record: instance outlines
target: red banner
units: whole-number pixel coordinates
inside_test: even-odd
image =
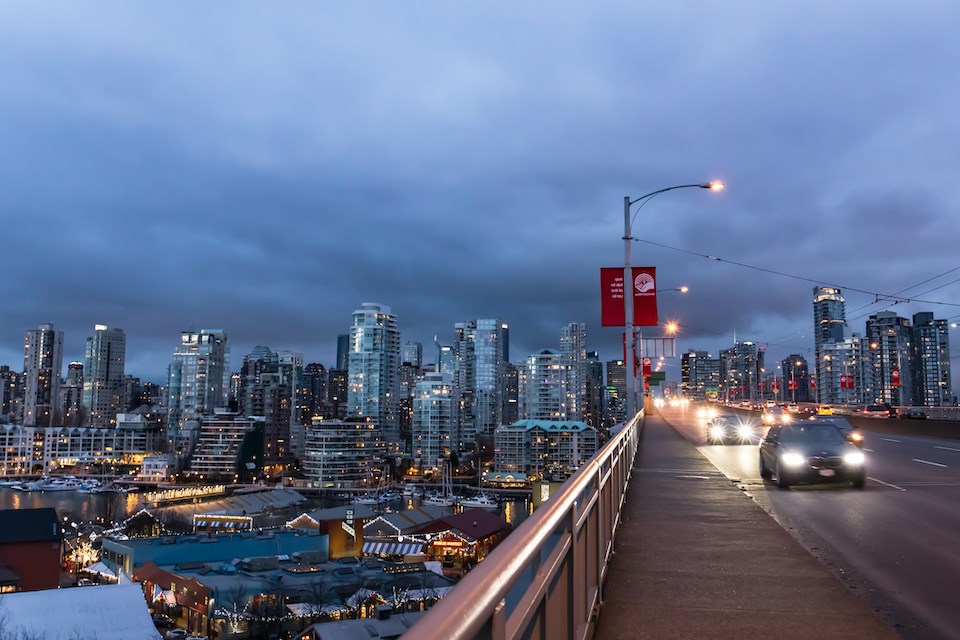
[[[816,390],[816,381],[815,377],[811,376],[810,379],[810,390]]]
[[[650,358],[644,357],[642,360],[642,376],[650,376],[652,369],[652,363]]]
[[[778,380],[774,380],[772,383],[772,391],[775,393],[779,392],[780,388],[780,384]]]
[[[656,287],[656,267],[632,267],[633,283],[633,303],[634,307],[633,320],[634,326],[658,326],[658,317]],[[601,268],[601,326],[625,326],[624,289],[623,283],[624,269],[620,267]]]
[[[792,378],[788,381],[788,389],[791,390],[796,390],[797,388],[797,383],[796,379]]]
[[[897,388],[901,386],[900,379],[900,372],[899,368],[891,368],[891,387]]]
[[[840,375],[840,389],[849,389],[851,390],[855,388],[855,379],[853,375]]]

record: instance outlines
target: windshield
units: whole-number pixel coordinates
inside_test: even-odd
[[[794,442],[798,443],[805,442],[838,443],[842,443],[846,441],[834,425],[826,424],[804,424],[785,427],[782,432],[780,438],[781,442]]]

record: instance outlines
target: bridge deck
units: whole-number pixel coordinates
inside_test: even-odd
[[[667,639],[698,638],[747,640],[772,637],[784,640],[849,638],[894,639],[899,637],[870,607],[712,465],[658,415],[649,415],[646,421],[609,572],[595,637],[600,640],[646,638]]]

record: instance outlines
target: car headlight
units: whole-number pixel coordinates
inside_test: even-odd
[[[865,458],[864,454],[859,451],[847,453],[843,458],[844,463],[849,466],[860,466],[864,464]]]
[[[738,435],[741,440],[751,440],[754,436],[754,432],[752,428],[748,425],[741,425],[738,429]]]
[[[710,435],[715,439],[722,439],[725,434],[724,428],[717,426],[715,426],[710,428]]]
[[[806,464],[806,458],[800,453],[788,451],[781,456],[782,463],[786,466],[794,467]]]

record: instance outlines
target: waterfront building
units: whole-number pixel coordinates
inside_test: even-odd
[[[873,385],[870,401],[888,403],[894,406],[910,406],[914,404],[913,391],[913,332],[908,319],[900,317],[894,312],[882,311],[870,316],[866,322],[866,338],[869,350],[869,361],[872,372]]]
[[[453,449],[455,424],[456,419],[452,381],[449,376],[441,373],[428,373],[415,387],[413,399],[412,438],[412,453],[415,458],[419,458],[421,470],[439,469],[443,459],[447,459]]]
[[[24,386],[22,373],[10,369],[8,365],[0,365],[0,421],[4,420],[13,423],[22,424]]]
[[[496,317],[455,323],[455,338],[456,370],[455,385],[460,395],[459,399],[460,409],[458,419],[459,437],[458,450],[476,448],[478,438],[489,440],[497,426],[502,422],[504,399],[504,368],[509,352],[509,338],[508,325]]]
[[[523,474],[532,479],[550,479],[568,476],[578,469],[596,453],[599,441],[597,429],[581,421],[559,421],[530,419],[499,427],[495,434],[495,469],[497,473]]]
[[[543,349],[529,356],[526,361],[526,370],[524,380],[520,390],[520,414],[522,419],[563,421],[567,419],[568,381],[568,372],[569,366],[565,358],[559,351],[551,349]]]
[[[302,466],[307,488],[340,488],[375,487],[379,483],[383,464],[387,451],[381,430],[375,422],[363,420],[317,420],[305,430],[305,449]]]
[[[173,355],[173,360],[168,367],[166,400],[168,437],[175,440],[183,432],[197,429],[202,415],[213,413],[216,408],[226,406],[225,381],[229,379],[227,367],[227,334],[221,329],[202,329],[198,331],[182,331],[180,342]]]
[[[263,467],[269,474],[277,474],[293,459],[290,445],[295,383],[297,372],[297,355],[286,352],[276,353],[264,346],[257,346],[244,359],[240,374],[239,413],[245,416],[258,416],[263,418]]]
[[[85,425],[97,428],[111,427],[115,424],[116,414],[124,410],[123,401],[126,338],[123,330],[98,323],[94,329],[94,335],[87,338],[85,350],[83,393],[82,403],[85,414]]]
[[[60,407],[60,377],[62,366],[62,354],[63,332],[55,330],[53,324],[42,324],[36,329],[27,331],[25,340],[24,363],[24,399],[23,424],[29,426],[52,426],[61,422],[63,416]]]
[[[401,444],[399,430],[400,355],[400,334],[395,317],[388,306],[367,302],[353,312],[348,363],[348,413],[351,417],[368,418],[377,424],[391,453],[399,452]]]
[[[82,419],[83,368],[83,362],[74,362],[68,363],[66,379],[60,383],[60,403],[61,413],[63,417],[62,422],[63,426],[79,426]]]
[[[260,453],[263,449],[264,425],[266,418],[262,416],[246,416],[219,408],[211,415],[206,415],[201,418],[198,436],[189,465],[188,475],[214,481],[234,481],[240,475],[257,476],[261,466]],[[248,461],[253,468],[245,466]]]
[[[915,404],[931,407],[952,405],[953,400],[951,377],[949,338],[949,326],[946,319],[934,319],[932,312],[921,312],[913,315],[913,342],[915,370],[912,377],[914,385],[913,398]]]
[[[585,412],[584,404],[587,394],[587,382],[585,369],[587,357],[586,346],[586,325],[582,323],[570,323],[561,330],[559,351],[563,356],[567,367],[567,401],[566,418],[572,420],[582,420]]]

